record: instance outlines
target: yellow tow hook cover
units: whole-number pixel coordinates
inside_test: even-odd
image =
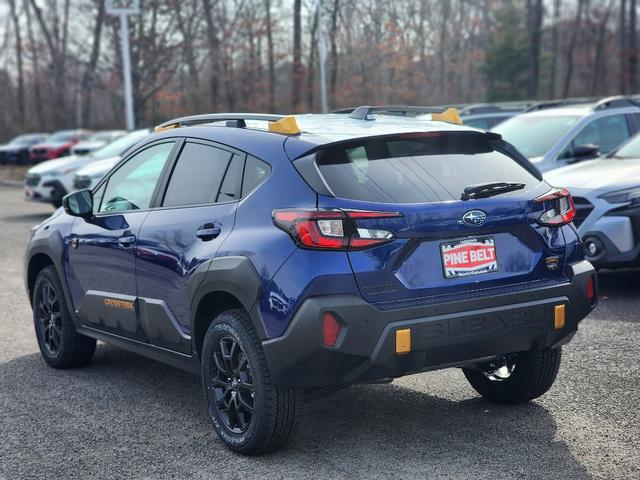
[[[279,120],[274,122],[270,121],[268,125],[269,125],[269,131],[275,133],[290,135],[296,135],[302,133],[301,129],[300,129],[294,116],[286,116]]]
[[[558,330],[562,329],[565,325],[565,305],[556,305],[554,308],[554,329]]]
[[[463,124],[462,120],[458,111],[456,108],[448,108],[445,112],[441,113],[435,113],[431,116],[433,121],[441,121],[454,124],[461,125]]]
[[[408,354],[411,350],[411,330],[409,328],[405,329],[396,330],[396,354]]]

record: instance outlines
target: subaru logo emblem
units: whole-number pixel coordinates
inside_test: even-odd
[[[462,218],[462,222],[467,225],[472,226],[478,226],[483,224],[486,220],[486,215],[483,211],[477,210],[472,210],[465,213]]]

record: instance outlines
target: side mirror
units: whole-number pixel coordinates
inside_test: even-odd
[[[86,189],[74,192],[63,197],[62,204],[64,209],[67,214],[87,219],[93,216],[93,196],[91,190]]]
[[[596,158],[599,154],[599,146],[592,144],[584,144],[582,145],[576,145],[574,148],[574,157],[575,161],[579,161],[591,158]]]

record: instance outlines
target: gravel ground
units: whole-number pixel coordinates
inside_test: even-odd
[[[600,278],[602,299],[599,308],[584,322],[576,338],[565,350],[558,381],[547,395],[527,405],[512,407],[497,406],[480,399],[468,385],[460,371],[452,370],[408,376],[389,385],[352,387],[306,406],[304,418],[295,441],[287,450],[259,458],[245,458],[228,452],[216,437],[206,416],[199,378],[101,343],[90,367],[71,371],[56,371],[46,367],[38,354],[28,304],[22,285],[22,255],[29,228],[52,212],[50,206],[24,203],[20,189],[0,187],[0,271],[4,272],[0,294],[0,479],[155,478],[425,478],[504,479],[523,478],[579,479],[588,478],[619,479],[640,478],[640,369],[637,362],[640,355],[640,272],[603,273]]]

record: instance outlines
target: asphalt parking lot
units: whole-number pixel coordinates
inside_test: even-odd
[[[420,374],[397,380],[392,384],[353,387],[304,407],[306,413],[295,441],[287,450],[259,458],[246,458],[230,453],[216,437],[207,419],[199,378],[101,343],[89,368],[59,372],[46,367],[38,354],[29,307],[22,284],[22,256],[29,229],[53,211],[48,205],[24,203],[20,189],[0,186],[0,269],[2,276],[0,294],[0,479],[63,478],[411,478],[606,478],[611,479],[640,478],[640,271],[606,272],[600,276],[601,305],[583,324],[574,341],[566,349],[560,374],[551,392],[531,404],[514,407],[496,406],[478,397],[458,370]]]

